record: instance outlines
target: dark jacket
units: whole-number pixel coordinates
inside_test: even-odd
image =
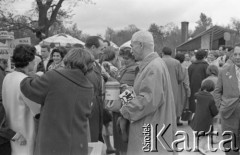
[[[189,101],[189,109],[193,112],[195,112],[196,107],[195,104],[194,100],[195,100],[194,94],[199,91],[199,90],[201,86],[202,81],[207,77],[206,70],[208,66],[208,63],[205,61],[201,61],[197,60],[190,65],[188,69],[189,79],[190,84],[191,94]]]
[[[6,117],[4,108],[2,102],[2,93],[0,93],[0,145],[10,141],[13,138],[16,133],[8,127],[7,123],[6,122]],[[5,76],[5,72],[3,68],[0,65],[0,90],[2,90],[2,86],[3,80]]]
[[[44,72],[48,71],[48,67],[52,64],[53,60],[50,59],[47,64],[46,68],[45,70],[43,60],[41,56],[40,57],[42,60],[38,65],[37,68],[37,72],[39,72],[40,71],[46,73]]]
[[[34,153],[36,155],[78,155],[76,154],[87,155],[88,153],[87,126],[88,118],[90,114],[91,110],[91,103],[93,95],[93,88],[92,84],[88,81],[84,74],[78,69],[71,70],[67,69],[63,69],[59,70],[55,70],[49,71],[41,77],[37,78],[25,78],[21,83],[21,90],[24,95],[31,100],[37,103],[42,105],[41,113],[36,142],[36,147]]]
[[[93,71],[89,73],[86,75],[90,82],[93,84],[94,88],[94,96],[92,102],[93,104],[91,114],[89,118],[90,131],[91,135],[91,142],[94,142],[103,141],[102,136],[103,117],[103,94],[102,90],[103,78],[101,72],[101,68],[96,62],[95,65],[93,67]]]
[[[208,92],[201,91],[195,94],[197,102],[196,107],[196,112],[193,119],[191,123],[191,126],[194,131],[201,131],[208,132],[210,128],[210,125],[213,125],[213,117],[215,117],[218,113],[217,107],[216,107],[214,99],[212,95]]]

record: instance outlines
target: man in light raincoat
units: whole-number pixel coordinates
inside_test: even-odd
[[[134,84],[134,89],[136,97],[129,102],[124,104],[120,110],[124,118],[130,120],[130,124],[128,144],[128,148],[127,155],[133,155],[154,154],[161,155],[176,154],[176,152],[172,150],[172,146],[171,145],[174,140],[174,134],[177,128],[176,125],[176,117],[174,100],[169,73],[167,68],[164,62],[158,55],[154,50],[154,43],[152,34],[146,31],[138,31],[132,36],[131,43],[133,55],[134,55],[136,60],[140,61],[137,75]],[[150,138],[151,144],[148,143],[149,139],[147,138],[147,134],[143,135],[143,131],[147,130],[142,127],[148,125],[152,126],[152,132]],[[155,139],[157,135],[155,131],[159,132],[164,127],[162,139],[160,135],[160,141]],[[144,152],[146,151],[150,151],[157,150],[157,152]],[[154,146],[156,141],[157,147]],[[156,125],[159,127],[156,130]]]

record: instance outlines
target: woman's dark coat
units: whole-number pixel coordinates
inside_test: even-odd
[[[34,153],[36,155],[88,155],[87,124],[88,118],[90,114],[91,110],[91,103],[93,95],[93,86],[79,69],[70,70],[68,69],[62,69],[57,71],[55,70],[50,71],[38,78],[25,78],[21,83],[21,90],[25,97],[37,103],[42,105],[41,113],[36,142],[36,147]]]
[[[193,112],[195,112],[196,106],[195,102],[195,98],[194,94],[199,91],[199,90],[201,86],[202,81],[207,77],[206,70],[208,66],[208,63],[205,61],[196,60],[196,61],[191,64],[188,69],[189,78],[191,93],[191,95],[189,99],[189,109]]]
[[[213,96],[208,92],[201,91],[195,94],[197,102],[196,111],[196,112],[193,119],[191,123],[191,126],[194,131],[201,131],[208,132],[210,128],[211,125],[213,125],[213,117],[217,115],[218,113],[217,107],[216,107]]]

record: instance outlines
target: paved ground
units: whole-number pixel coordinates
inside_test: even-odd
[[[193,137],[192,130],[185,122],[184,125],[180,127],[178,127],[178,130],[182,130],[186,132],[186,134],[187,132],[190,138],[190,146],[194,145],[193,144]],[[178,154],[181,155],[200,155],[200,153],[198,152],[189,152],[185,151]],[[216,152],[208,152],[207,155],[225,155],[225,153],[219,150]],[[214,144],[214,148],[219,148],[218,144]],[[219,138],[221,139],[220,136]]]
[[[178,130],[182,130],[186,132],[187,133],[188,133],[190,141],[190,147],[192,146],[193,142],[193,137],[192,130],[185,122],[184,125],[180,127],[178,127]],[[179,155],[202,155],[198,152],[192,152],[182,151],[184,152],[180,152]],[[208,152],[207,155],[225,155],[225,153],[219,150],[216,152]],[[103,151],[105,155],[105,153],[106,147],[104,145]],[[215,143],[214,148],[219,148],[217,143],[216,145]],[[113,140],[111,136],[111,140],[113,144]],[[184,146],[182,145],[184,144],[180,145],[180,146]]]

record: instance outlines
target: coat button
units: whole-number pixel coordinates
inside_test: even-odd
[[[80,147],[83,148],[83,144],[80,144]]]

